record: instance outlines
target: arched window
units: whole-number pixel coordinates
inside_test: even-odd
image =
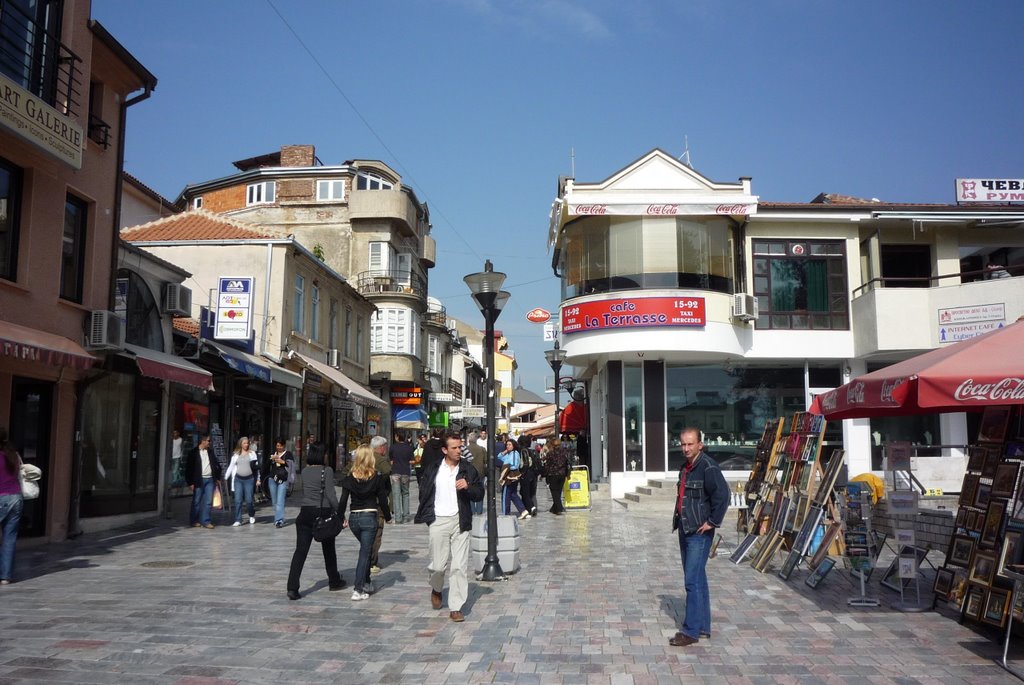
[[[132,344],[162,352],[164,351],[164,340],[158,303],[144,279],[136,273],[127,269],[118,269],[119,292],[126,293],[126,302],[118,305],[125,307],[126,329],[126,342]]]

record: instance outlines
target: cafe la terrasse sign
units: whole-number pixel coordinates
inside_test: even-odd
[[[561,328],[564,334],[595,330],[687,326],[706,326],[705,301],[704,297],[645,297],[604,300],[571,305],[561,308]]]
[[[82,128],[70,118],[62,114],[3,75],[0,75],[0,122],[9,129],[26,140],[38,146],[76,169],[80,169],[82,165],[82,148],[84,137]]]

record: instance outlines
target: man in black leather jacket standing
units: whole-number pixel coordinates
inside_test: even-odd
[[[443,437],[443,460],[428,462],[423,469],[419,493],[419,505],[414,522],[427,524],[429,529],[431,602],[434,610],[442,607],[442,593],[446,571],[449,577],[449,618],[456,623],[464,621],[462,608],[468,596],[468,574],[472,515],[471,502],[483,500],[484,490],[479,474],[472,464],[461,459],[462,439],[456,432]]]
[[[716,529],[722,525],[730,500],[729,488],[717,463],[705,452],[699,429],[689,427],[681,430],[680,439],[685,461],[680,471],[673,520],[673,531],[678,531],[686,594],[686,613],[683,626],[668,642],[673,646],[685,646],[699,642],[699,637],[711,637],[711,611],[706,566]]]

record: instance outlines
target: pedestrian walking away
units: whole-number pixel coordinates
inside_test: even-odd
[[[430,556],[428,569],[431,592],[431,604],[434,609],[441,609],[443,602],[442,592],[446,573],[449,580],[448,606],[450,621],[464,622],[463,608],[468,596],[468,575],[472,513],[471,502],[483,500],[484,492],[478,472],[472,464],[462,461],[461,454],[462,438],[457,434],[450,434],[444,438],[444,458],[425,467],[419,494],[419,504],[415,522],[427,524]]]
[[[402,433],[396,433],[395,442],[390,448],[392,507],[392,516],[396,524],[403,524],[412,520],[412,515],[410,510],[409,493],[410,481],[412,473],[412,464],[414,457],[414,449]]]
[[[248,505],[248,522],[252,524],[256,523],[254,498],[255,488],[259,487],[261,483],[257,453],[250,448],[250,442],[248,438],[243,436],[238,441],[225,474],[225,480],[230,479],[234,496],[234,527],[240,526],[242,522],[242,508],[244,504]]]
[[[387,476],[377,473],[375,466],[375,456],[371,446],[361,445],[356,449],[354,463],[350,473],[343,478],[341,484],[343,489],[339,510],[344,518],[345,509],[351,508],[347,522],[348,526],[360,545],[351,600],[356,601],[367,599],[375,590],[370,577],[370,558],[378,528],[378,511],[387,522],[393,518],[388,505],[387,496],[390,486]]]
[[[530,438],[522,434],[517,441],[521,462],[521,476],[519,484],[519,490],[521,498],[527,511],[533,516],[537,516],[536,495],[539,479],[541,475],[537,453],[532,447]]]
[[[24,505],[20,476],[22,461],[14,446],[8,442],[8,434],[6,428],[0,428],[0,529],[2,536],[0,543],[0,585],[7,585],[12,582],[16,543]]]
[[[190,525],[197,528],[202,527],[208,529],[214,528],[212,521],[212,508],[214,489],[219,488],[222,477],[222,467],[210,450],[210,435],[205,435],[200,438],[198,446],[189,451],[186,460],[184,477],[192,492],[192,500],[190,510]]]
[[[283,527],[285,522],[285,505],[288,489],[294,480],[295,462],[292,453],[286,449],[284,438],[279,438],[275,444],[275,451],[268,457],[265,469],[270,494],[274,509],[275,526],[279,528]]]
[[[681,446],[685,460],[680,470],[677,486],[677,495],[673,517],[673,531],[677,531],[684,577],[685,599],[685,617],[682,627],[668,642],[673,646],[687,646],[698,642],[700,637],[711,637],[711,606],[706,571],[706,566],[716,529],[721,527],[730,502],[730,491],[718,464],[705,452],[699,429],[690,427],[682,430],[680,434]]]
[[[296,544],[291,561],[287,583],[287,595],[290,600],[300,600],[300,578],[313,538],[313,524],[318,516],[338,512],[339,505],[335,491],[333,469],[324,463],[324,451],[317,449],[307,450],[306,459],[306,467],[302,473],[302,484],[299,515],[295,518]],[[321,542],[326,572],[330,591],[342,590],[346,584],[338,569],[336,546],[336,538],[332,537]],[[321,500],[325,505],[321,509]]]
[[[569,466],[568,457],[565,449],[558,438],[554,438],[551,442],[547,443],[542,450],[541,458],[545,477],[552,499],[552,506],[549,511],[553,514],[560,515],[565,511],[562,499],[564,484],[569,472]]]
[[[388,439],[379,435],[373,437],[370,442],[374,457],[376,471],[389,480],[392,468],[388,454]],[[371,574],[379,573],[381,569],[379,557],[385,521],[382,511],[378,511],[378,524],[370,558],[370,570]],[[389,491],[386,497],[391,497]],[[388,505],[393,507],[393,503]]]

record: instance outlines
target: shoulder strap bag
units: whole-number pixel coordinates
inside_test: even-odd
[[[332,509],[325,514],[324,502],[325,488],[325,475],[326,467],[324,466],[321,473],[320,505],[318,514],[314,521],[312,528],[313,533],[313,537],[316,541],[323,542],[334,539],[343,530],[343,523],[337,512]]]

